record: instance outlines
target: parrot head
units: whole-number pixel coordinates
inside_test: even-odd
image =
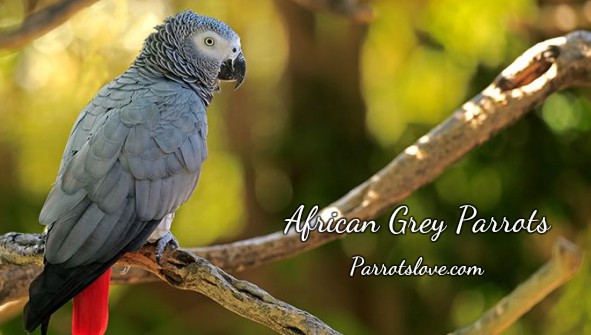
[[[156,31],[147,38],[139,58],[144,61],[145,66],[158,73],[174,79],[180,79],[201,85],[217,91],[219,80],[235,81],[235,89],[241,85],[246,75],[246,63],[243,55],[239,36],[226,24],[214,18],[202,16],[188,10],[171,17],[167,18],[163,24],[156,27]]]

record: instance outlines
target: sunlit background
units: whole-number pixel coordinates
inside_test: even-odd
[[[228,22],[241,36],[248,65],[248,78],[240,91],[224,85],[209,109],[209,154],[195,195],[178,213],[172,229],[182,246],[198,246],[247,238],[283,229],[283,222],[300,204],[324,206],[358,185],[484,87],[517,56],[534,43],[579,28],[591,27],[591,2],[548,0],[474,0],[372,1],[376,17],[368,24],[354,23],[350,19],[328,13],[313,13],[287,0],[202,0],[198,1],[132,0],[103,0],[82,11],[55,30],[20,49],[0,52],[0,231],[40,232],[37,215],[55,178],[65,143],[74,119],[99,88],[126,69],[140,50],[144,38],[167,16],[187,8]],[[417,219],[429,217],[455,222],[461,204],[474,204],[482,217],[527,218],[535,208],[547,218],[553,229],[544,236],[521,234],[444,234],[436,244],[419,235],[393,236],[387,233],[355,235],[289,260],[236,275],[267,289],[273,295],[314,314],[344,334],[443,334],[470,323],[527,277],[549,257],[552,242],[561,234],[587,249],[591,242],[588,226],[591,211],[591,104],[587,90],[575,90],[553,95],[535,111],[461,160],[434,182],[405,201]],[[177,291],[161,283],[157,284],[115,287],[112,293],[109,334],[272,334],[267,329],[227,311],[199,294]],[[591,270],[587,263],[575,280],[539,304],[506,334],[591,334]],[[348,277],[352,255],[364,255],[368,262],[392,263],[424,257],[427,264],[477,264],[486,270],[484,277]],[[0,30],[18,25],[25,17],[25,0],[0,0]],[[69,334],[70,306],[66,306],[52,317],[50,334]],[[20,313],[0,324],[0,335],[22,334]],[[389,214],[377,220],[386,227]],[[38,8],[57,1],[40,1]]]

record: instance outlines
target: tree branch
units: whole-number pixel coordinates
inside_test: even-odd
[[[338,212],[340,217],[368,220],[376,217],[405,199],[418,189],[433,180],[460,158],[504,128],[508,127],[554,92],[573,86],[591,84],[591,32],[579,31],[565,36],[551,39],[533,46],[508,67],[483,91],[459,108],[447,119],[406,149],[379,172],[321,211],[320,215]],[[318,247],[346,235],[312,232],[305,243],[300,242],[300,235],[292,230],[287,234],[280,232],[227,244],[189,249],[226,270],[238,271],[287,258]]]
[[[154,245],[150,245],[135,253],[129,253],[118,262],[122,265],[137,267],[155,274],[160,278],[176,288],[202,293],[226,308],[244,317],[264,325],[281,334],[295,335],[308,334],[340,334],[316,317],[275,298],[265,291],[253,284],[233,277],[203,258],[197,257],[185,250],[168,250],[165,258],[158,264],[155,260],[155,252]]]
[[[490,309],[478,320],[473,324],[467,327],[457,330],[447,335],[467,335],[490,334],[499,334],[505,331],[516,321],[553,291],[564,284],[572,278],[580,268],[583,260],[583,254],[580,248],[563,238],[559,238],[554,244],[551,259],[534,274],[498,303]]]
[[[506,69],[484,90],[457,110],[453,115],[409,147],[383,169],[320,212],[327,214],[336,211],[342,217],[350,219],[370,220],[410,195],[419,188],[437,177],[448,167],[468,152],[504,128],[512,124],[553,92],[573,86],[591,83],[591,32],[580,31],[565,36],[545,41],[536,45],[528,50]],[[190,250],[207,258],[213,263],[227,270],[238,271],[290,257],[340,238],[345,235],[312,232],[306,243],[300,242],[300,235],[292,230],[286,234],[280,232],[233,243]],[[171,271],[155,265],[154,269],[128,259],[136,260],[133,255],[125,257],[122,261],[147,270],[154,270],[158,276],[171,283],[172,278],[180,278],[181,282],[174,282],[176,286],[201,292],[228,308],[246,317],[274,328],[259,317],[261,312],[268,313],[269,305],[253,303],[256,299],[249,300],[249,308],[241,309],[217,296],[233,292],[231,286],[222,286],[230,291],[217,290],[204,279],[194,281],[183,272],[181,276],[173,275],[169,278],[159,271]],[[6,272],[21,271],[20,265],[41,263],[42,237],[12,233],[0,237],[0,263],[6,264],[0,268],[0,274],[4,277]],[[173,256],[179,253],[166,251],[163,261],[167,264],[182,264],[183,269],[198,269],[202,267],[211,276],[215,276],[207,263],[199,259],[186,265],[188,259],[175,260]],[[35,264],[29,273],[23,274],[21,287],[26,287],[34,275]],[[0,299],[0,303],[13,300],[27,293],[16,294],[16,287],[8,299]],[[3,281],[0,287],[0,298],[7,295],[4,286],[16,284]],[[214,283],[222,283],[226,275],[221,275]],[[149,252],[151,246],[146,246],[138,254]],[[254,293],[258,289],[248,289]],[[184,283],[185,278],[191,282]]]
[[[81,10],[99,1],[100,0],[63,0],[34,13],[27,17],[21,25],[13,29],[0,31],[0,49],[10,49],[19,48],[37,38],[42,36],[65,22],[71,17]],[[373,19],[374,15],[372,7],[360,0],[291,0],[303,7],[316,11],[325,11],[348,17],[356,21],[363,22],[367,22]],[[28,7],[35,6],[35,3],[29,3]],[[26,10],[29,12],[30,8]]]
[[[154,244],[145,245],[139,252],[126,254],[118,263],[119,266],[130,267],[146,271],[140,278],[144,278],[145,273],[151,273],[177,288],[202,293],[226,308],[244,317],[262,324],[279,333],[288,335],[317,334],[334,335],[338,333],[316,317],[275,298],[255,285],[235,278],[212,264],[204,258],[198,257],[185,250],[166,250],[160,263],[156,262]],[[28,283],[41,271],[42,253],[45,234],[32,234],[8,233],[0,237],[0,305],[27,297]],[[115,282],[126,276],[125,271],[114,271]],[[127,277],[127,283],[137,282],[137,277]]]
[[[15,29],[4,31],[0,34],[0,49],[18,48],[47,33],[68,20],[68,19],[81,10],[100,0],[63,0],[45,8],[27,17],[21,25]]]

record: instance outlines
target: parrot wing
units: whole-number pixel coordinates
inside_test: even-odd
[[[25,327],[31,329],[48,320],[52,313],[90,284],[125,253],[139,249],[166,214],[173,212],[190,197],[196,185],[203,162],[207,156],[205,138],[207,130],[205,105],[193,91],[179,83],[164,80],[147,84],[137,79],[138,75],[131,69],[104,87],[81,113],[70,135],[57,179],[41,211],[40,222],[49,226],[45,250],[45,271],[30,285],[30,299],[25,310]]]
[[[136,223],[162,219],[167,214],[173,212],[190,197],[196,185],[201,166],[206,157],[206,129],[205,106],[191,90],[176,82],[165,81],[150,85],[146,88],[130,78],[123,76],[101,90],[98,95],[83,112],[76,123],[70,136],[58,178],[44,205],[40,215],[40,223],[51,225],[46,248],[46,258],[51,263],[72,267],[100,260],[105,261],[127,244],[137,233]]]

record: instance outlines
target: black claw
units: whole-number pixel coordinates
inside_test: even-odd
[[[170,245],[172,249],[177,249],[179,248],[179,244],[175,237],[174,237],[170,231],[169,231],[156,242],[156,259],[158,264],[160,264],[161,259],[164,252],[168,244],[169,245]]]

